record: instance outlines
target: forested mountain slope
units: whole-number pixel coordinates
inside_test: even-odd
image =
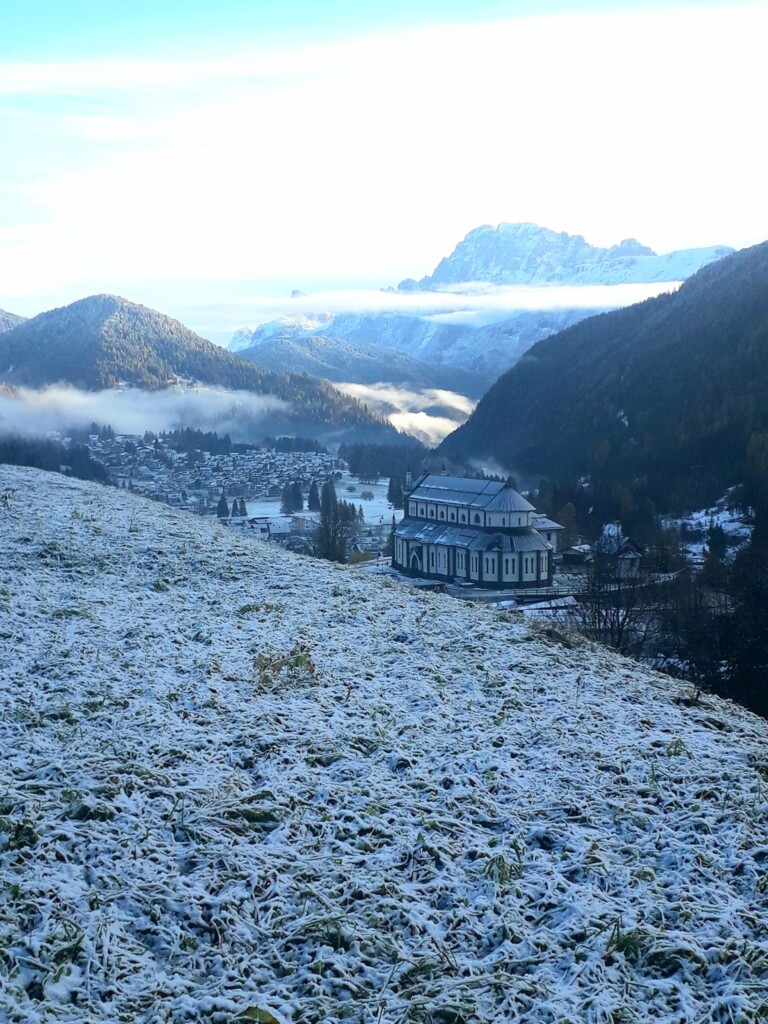
[[[440,451],[451,458],[492,457],[507,467],[560,479],[598,472],[616,482],[641,483],[655,502],[665,505],[695,491],[697,500],[719,497],[728,486],[752,474],[768,471],[768,242],[727,257],[702,269],[676,292],[624,309],[594,317],[539,343],[490,389],[466,424],[445,440]]]
[[[125,383],[147,389],[161,388],[180,379],[231,390],[247,390],[279,398],[288,405],[281,429],[290,429],[292,418],[305,430],[357,428],[382,440],[397,437],[392,427],[373,415],[359,403],[321,380],[268,372],[195,334],[180,322],[151,309],[112,295],[96,295],[39,315],[0,335],[0,379],[30,387],[64,383],[90,391]]]
[[[446,389],[478,399],[494,379],[458,367],[431,365],[406,353],[384,348],[366,341],[352,342],[320,333],[303,333],[287,330],[276,335],[260,337],[258,331],[254,332],[254,344],[237,350],[240,356],[267,370],[309,374],[336,382],[351,382],[365,384],[389,382],[402,387],[421,389]]]

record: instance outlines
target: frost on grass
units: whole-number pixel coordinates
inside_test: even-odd
[[[571,643],[494,612],[293,556],[129,495],[33,471],[0,467],[0,491],[16,492],[0,514],[0,1019],[16,1022],[350,1021],[369,1022],[671,1022],[761,1021],[768,1017],[768,727],[744,710],[712,698],[692,702],[682,686],[578,642]]]

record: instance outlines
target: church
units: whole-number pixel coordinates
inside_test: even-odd
[[[485,589],[543,588],[552,585],[553,562],[559,525],[538,515],[534,507],[507,482],[424,473],[411,488],[407,478],[404,502],[405,516],[395,528],[393,540],[393,567],[412,577],[470,584]],[[555,542],[548,541],[536,527],[536,522],[546,524],[546,531]]]

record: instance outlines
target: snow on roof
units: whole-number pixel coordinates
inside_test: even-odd
[[[535,531],[531,529],[515,534],[490,533],[464,525],[447,524],[440,522],[404,519],[395,528],[396,537],[430,544],[461,547],[484,551],[498,550],[508,552],[547,551],[553,547]]]
[[[486,512],[533,511],[534,507],[513,488],[507,485],[502,488],[485,506]]]
[[[767,724],[734,705],[706,696],[693,708],[679,701],[688,688],[586,644],[569,646],[509,615],[290,554],[209,521],[115,490],[29,469],[0,466],[0,489],[15,492],[0,519],[2,627],[0,631],[0,889],[5,894],[0,922],[0,1019],[35,1024],[213,1020],[260,1019],[396,1022],[414,1012],[432,1020],[527,1021],[703,1021],[758,1020],[765,997]]]
[[[532,524],[535,529],[540,530],[564,530],[565,528],[560,524],[550,519],[546,515],[535,513],[532,518]]]
[[[466,478],[432,474],[427,474],[418,481],[409,497],[417,500],[442,502],[465,505],[475,508],[483,508],[489,511],[530,511],[534,508],[516,491],[507,484],[502,482],[468,477]]]

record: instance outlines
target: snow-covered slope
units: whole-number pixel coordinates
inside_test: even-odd
[[[549,311],[528,311],[482,326],[461,322],[451,317],[410,315],[403,313],[385,313],[369,314],[347,313],[332,315],[321,325],[308,318],[285,317],[265,324],[250,333],[251,353],[258,346],[268,345],[279,337],[301,342],[308,337],[318,337],[359,348],[374,347],[381,350],[389,350],[412,357],[420,363],[441,367],[454,367],[472,372],[487,380],[493,380],[517,361],[535,342],[579,321],[597,310],[557,310]],[[238,331],[230,343],[230,349],[242,352],[246,331]],[[369,379],[361,380],[351,364],[346,380],[369,384]],[[438,370],[433,379],[420,386],[444,387]],[[391,368],[382,380],[392,380]],[[461,386],[447,385],[461,392]]]
[[[227,347],[231,351],[238,353],[268,339],[307,333],[316,333],[333,318],[329,312],[310,316],[287,314],[254,330],[247,328],[240,328],[234,334]],[[301,293],[293,292],[292,298],[301,298]]]
[[[336,383],[350,381],[360,384],[388,382],[412,388],[430,388],[447,389],[478,399],[493,381],[494,375],[479,375],[468,370],[437,361],[432,365],[411,356],[405,351],[374,344],[363,336],[356,337],[354,343],[343,338],[344,326],[338,327],[330,316],[325,325],[315,325],[314,321],[290,322],[293,318],[282,319],[283,330],[275,332],[274,321],[251,333],[251,346],[239,349],[238,355],[271,372],[307,373]],[[371,317],[377,331],[384,326],[379,317]],[[407,317],[410,322],[418,318]],[[368,332],[353,332],[362,335]]]
[[[9,312],[0,309],[0,332],[7,331],[21,323],[24,322],[25,318]]]
[[[719,246],[682,250],[661,255],[634,239],[627,239],[609,248],[593,246],[581,236],[551,230],[532,223],[502,223],[495,227],[485,225],[470,231],[449,256],[440,261],[434,272],[419,282],[405,281],[398,286],[405,291],[416,288],[437,289],[458,283],[479,281],[501,285],[532,284],[614,284],[685,280],[703,266],[732,252],[731,248]]]
[[[0,737],[0,1019],[27,1024],[261,1020],[395,1022],[756,1022],[765,1018],[768,971],[767,723],[716,698],[688,707],[682,686],[597,650],[487,610],[291,555],[124,493],[30,470],[0,467]]]

